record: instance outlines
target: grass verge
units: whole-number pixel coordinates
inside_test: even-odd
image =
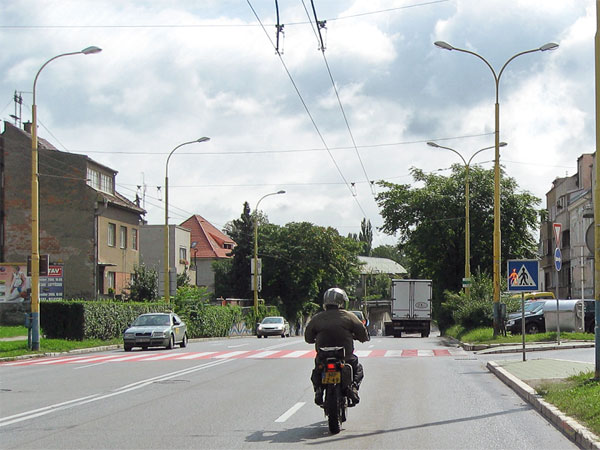
[[[106,341],[95,339],[79,341],[54,339],[46,339],[42,338],[40,341],[40,351],[30,351],[27,347],[27,340],[13,341],[8,341],[0,342],[0,358],[13,357],[24,355],[32,354],[55,353],[66,352],[77,349],[90,348],[109,345],[122,344],[122,339],[119,338]]]
[[[548,402],[552,404],[565,414],[575,419],[586,427],[595,434],[600,436],[600,381],[593,379],[595,373],[590,372],[577,375],[560,382],[548,383],[542,384],[538,389],[538,393]]]
[[[493,336],[493,328],[481,328],[473,330],[467,330],[459,325],[455,325],[445,331],[445,335],[450,336],[463,342],[476,344],[522,343],[522,335]],[[547,333],[529,334],[525,335],[526,342],[552,342],[557,340],[557,332],[545,332]],[[561,333],[561,340],[585,340],[594,341],[594,334],[586,333]]]
[[[23,326],[0,326],[0,338],[6,338],[22,336],[27,336],[28,332],[27,328]]]

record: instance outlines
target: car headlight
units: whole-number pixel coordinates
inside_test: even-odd
[[[124,334],[124,338],[131,338],[135,337],[135,333],[131,332],[125,332]]]
[[[258,330],[262,330],[263,327],[262,324],[259,324],[258,326]]]
[[[507,326],[513,326],[515,324],[515,320],[510,320],[507,322]]]
[[[152,333],[152,337],[165,337],[165,331],[153,331]]]

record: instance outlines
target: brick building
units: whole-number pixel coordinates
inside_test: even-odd
[[[115,179],[117,172],[92,160],[87,156],[59,151],[44,139],[39,139],[40,245],[40,254],[48,254],[50,263],[63,263],[64,297],[93,299],[112,291],[118,295],[127,286],[129,277],[139,260],[139,230],[145,211],[115,190]],[[31,253],[31,145],[30,124],[25,124],[25,131],[5,121],[4,130],[0,136],[0,166],[2,189],[0,193],[0,262],[24,262]]]

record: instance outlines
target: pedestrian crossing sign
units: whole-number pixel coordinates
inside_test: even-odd
[[[508,260],[507,269],[508,292],[522,292],[539,291],[539,286],[538,280],[539,278],[539,260]]]

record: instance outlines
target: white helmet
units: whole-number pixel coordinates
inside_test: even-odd
[[[324,307],[327,305],[335,305],[338,309],[344,307],[347,301],[348,301],[348,297],[346,293],[343,289],[337,288],[329,288],[324,294],[323,299],[323,303]]]

